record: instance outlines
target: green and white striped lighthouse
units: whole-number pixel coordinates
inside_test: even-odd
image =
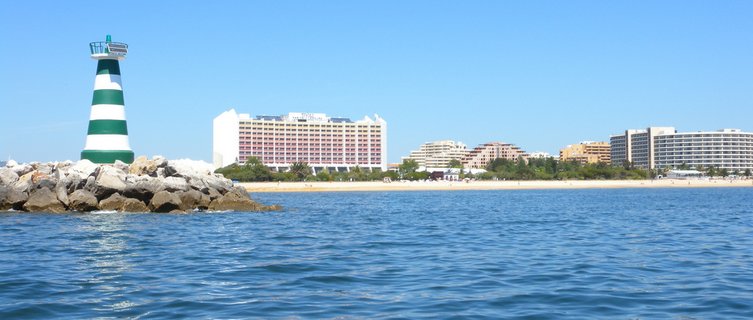
[[[119,61],[125,59],[127,52],[128,44],[111,42],[111,36],[107,35],[105,42],[90,42],[91,57],[98,61],[89,123],[85,148],[81,153],[81,159],[87,159],[95,163],[113,163],[118,160],[128,163],[132,163],[134,159],[134,154],[129,144]]]

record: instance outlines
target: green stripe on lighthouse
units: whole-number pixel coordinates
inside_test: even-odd
[[[121,75],[120,71],[119,64],[118,60],[104,59],[103,60],[99,60],[97,66],[97,74],[110,74]]]
[[[117,159],[125,163],[132,163],[134,159],[134,153],[129,150],[83,150],[81,153],[81,159],[87,159],[95,163],[114,163]]]
[[[91,135],[94,134],[116,134],[127,135],[127,125],[125,120],[90,120],[87,134]]]
[[[93,98],[92,101],[92,105],[103,104],[124,105],[124,99],[122,90],[106,89],[101,90],[94,90]]]

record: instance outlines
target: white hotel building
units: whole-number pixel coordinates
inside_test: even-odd
[[[291,113],[279,116],[258,116],[251,118],[249,114],[238,114],[233,108],[217,116],[213,122],[213,163],[216,168],[222,167],[235,163],[245,163],[248,158],[257,157],[265,165],[278,171],[286,171],[293,162],[306,162],[316,173],[323,170],[338,171],[347,171],[357,166],[364,169],[376,169],[387,170],[387,123],[376,114],[374,119],[367,117],[356,122],[346,118],[335,118],[319,113]]]
[[[443,140],[439,141],[428,142],[421,145],[418,150],[412,151],[408,157],[402,157],[401,162],[408,160],[415,160],[420,167],[439,168],[448,168],[450,160],[460,160],[466,156],[468,152],[466,145],[461,142],[457,142],[450,140]]]
[[[636,167],[653,169],[658,168],[677,168],[684,164],[690,167],[713,167],[721,169],[738,170],[753,169],[753,132],[743,132],[738,129],[724,129],[716,131],[688,132],[679,133],[672,127],[651,127],[644,130],[627,130],[624,134],[611,136],[612,149],[611,154],[613,165],[621,165],[626,161],[631,161]]]

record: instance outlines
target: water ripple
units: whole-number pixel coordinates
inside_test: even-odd
[[[0,212],[0,319],[59,318],[374,318],[396,319],[439,318],[509,319],[698,318],[746,319],[753,315],[753,206],[748,189],[669,189],[617,190],[314,193],[253,195],[261,202],[284,204],[286,211],[271,213],[197,213],[177,215],[101,213],[95,215]]]

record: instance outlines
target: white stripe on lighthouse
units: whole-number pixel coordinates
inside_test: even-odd
[[[94,90],[109,89],[118,90],[122,90],[121,75],[111,74],[98,74],[95,78]]]
[[[126,120],[124,106],[120,105],[101,104],[91,106],[90,120]]]
[[[131,150],[128,139],[128,135],[102,134],[96,135],[87,135],[86,144],[84,150]]]

